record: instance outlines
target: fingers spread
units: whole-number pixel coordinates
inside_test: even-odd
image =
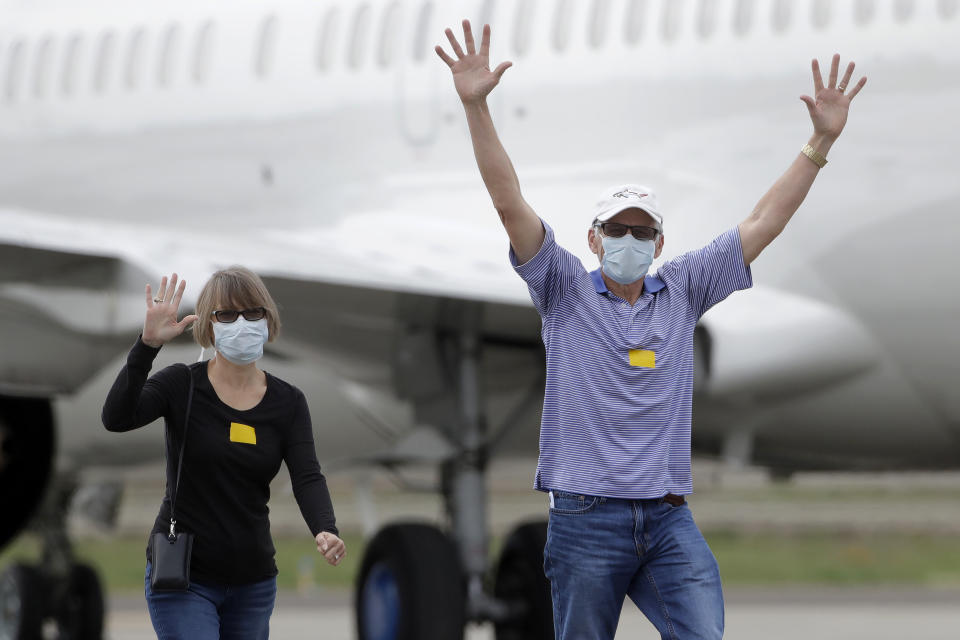
[[[171,302],[175,295],[178,282],[178,275],[175,273],[173,273],[169,283],[169,287],[168,294],[164,296],[164,302]]]
[[[167,286],[167,276],[162,276],[161,283],[156,296],[161,302],[164,300]]]
[[[852,100],[859,92],[863,87],[867,81],[866,75],[860,79],[856,85],[847,95],[848,99]]]
[[[824,87],[823,82],[822,75],[820,71],[819,63],[817,59],[813,59],[811,64],[812,68],[815,91],[815,95],[821,91]]]
[[[153,302],[151,285],[148,283],[145,288],[147,309],[151,309],[153,306]]]
[[[482,34],[480,51],[480,55],[485,57],[489,57],[490,37],[490,28],[489,24],[485,24],[482,30]]]
[[[452,67],[455,62],[443,49],[440,45],[435,46],[435,50],[438,55],[448,66]]]
[[[512,62],[507,61],[500,64],[493,72],[498,82],[506,70],[507,69],[512,66]]]
[[[171,302],[175,311],[178,308],[185,290],[186,280],[181,281],[179,286],[176,290]]]
[[[836,87],[837,77],[838,79],[839,62],[840,58],[839,54],[834,54],[831,63],[831,68],[829,76],[828,87],[832,89]]]
[[[188,315],[181,320],[178,324],[178,326],[182,331],[189,327],[192,323],[197,321],[199,317],[196,315]]]
[[[446,36],[451,44],[452,48],[458,59],[462,59],[464,57],[464,53],[459,43],[453,34],[451,29],[447,28],[445,31]]]
[[[842,78],[838,86],[844,88],[848,87],[851,77],[855,67],[855,64],[852,60],[848,65]]]
[[[816,104],[815,100],[811,97],[803,94],[800,98],[806,105],[811,116],[813,116],[816,108]]]
[[[476,54],[476,48],[471,25],[468,19],[462,22],[466,49],[468,54]]]

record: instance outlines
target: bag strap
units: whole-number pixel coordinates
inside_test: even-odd
[[[176,538],[175,527],[175,506],[177,494],[179,488],[186,438],[191,410],[194,388],[192,371],[188,365],[184,365],[187,370],[190,379],[183,434],[179,455],[176,483],[171,501],[170,526],[168,537],[172,539]]]

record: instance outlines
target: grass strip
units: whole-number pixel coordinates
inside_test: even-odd
[[[730,586],[808,584],[852,586],[899,585],[960,587],[960,546],[953,535],[921,535],[877,532],[869,534],[793,534],[708,531],[705,535],[719,563],[724,584]],[[316,551],[313,541],[308,536],[275,539],[279,587],[283,589],[308,589],[314,586],[347,589],[352,587],[362,558],[364,542],[361,535],[348,533],[343,535],[349,551],[340,567],[330,567]],[[141,538],[125,537],[79,539],[74,542],[78,557],[97,567],[108,590],[112,592],[142,591],[146,538]],[[33,536],[23,536],[0,554],[0,568],[14,561],[35,562],[40,554],[40,544]],[[493,540],[492,549],[500,548],[500,540]]]

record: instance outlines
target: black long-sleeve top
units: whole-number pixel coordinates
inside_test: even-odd
[[[291,477],[294,494],[307,525],[314,536],[324,530],[338,535],[331,499],[316,456],[311,421],[305,397],[299,389],[267,373],[267,389],[260,403],[248,410],[236,410],[220,400],[207,377],[207,362],[189,364],[193,376],[194,392],[176,506],[177,530],[195,533],[191,569],[191,579],[228,584],[244,584],[267,579],[277,574],[268,515],[269,486],[284,460]],[[166,427],[166,491],[152,532],[168,532],[170,521],[170,499],[176,484],[178,457],[183,436],[190,377],[184,365],[172,365],[147,378],[158,351],[138,340],[109,392],[101,416],[107,430],[120,432],[140,428],[163,416]]]

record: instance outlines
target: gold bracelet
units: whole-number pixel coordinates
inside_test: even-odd
[[[822,168],[828,163],[826,157],[816,150],[809,144],[805,144],[800,151],[820,168]]]

